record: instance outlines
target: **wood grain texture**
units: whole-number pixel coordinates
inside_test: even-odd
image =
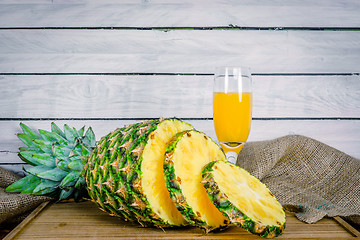
[[[359,13],[360,5],[358,1],[313,1],[309,0],[303,1],[290,1],[282,0],[272,1],[270,5],[266,0],[248,1],[194,1],[116,1],[29,1],[6,1],[2,0],[0,10],[0,27],[120,27],[193,27],[226,26],[232,25],[246,27],[359,27],[360,21]]]
[[[37,217],[37,215],[51,202],[43,202],[35,209],[19,224],[7,235],[6,236],[3,240],[7,240],[12,239],[28,224],[35,218]]]
[[[229,31],[218,30],[200,31],[183,30],[173,31],[104,30],[0,30],[0,72],[7,73],[155,73],[212,73],[215,67],[225,65],[244,65],[251,66],[253,73],[358,73],[360,62],[360,31]]]
[[[140,76],[92,76],[73,75],[59,76],[55,75],[45,76],[0,76],[0,118],[156,118],[161,116],[166,117],[193,118],[212,118],[212,98],[213,76],[146,75]],[[253,117],[258,118],[291,117],[315,117],[322,118],[326,117],[341,118],[360,118],[360,76],[253,76]]]
[[[262,238],[251,234],[240,228],[232,227],[225,231],[218,233],[214,233],[204,234],[200,229],[189,227],[190,228],[168,229],[164,230],[151,228],[139,228],[138,224],[124,222],[99,210],[94,203],[88,201],[80,203],[66,203],[54,204],[47,207],[34,219],[17,234],[14,239],[37,239],[41,238],[52,239],[70,239],[74,238],[79,239],[159,239],[260,239]],[[332,219],[324,219],[315,224],[309,224],[303,223],[298,220],[291,214],[287,212],[287,224],[285,232],[279,239],[307,238],[318,239],[336,239],[351,238],[352,236]]]
[[[360,238],[360,232],[347,222],[342,218],[338,216],[334,217],[333,219],[346,229],[346,230],[354,236],[358,238]]]

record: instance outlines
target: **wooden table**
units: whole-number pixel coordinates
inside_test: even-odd
[[[212,233],[206,234],[200,229],[193,227],[174,229],[167,229],[163,230],[154,228],[142,228],[137,224],[125,222],[102,211],[91,201],[84,201],[86,202],[76,203],[42,204],[21,224],[8,235],[4,240],[15,239],[22,239],[26,240],[35,239],[149,239],[250,239],[263,239],[240,228],[232,227],[220,233]],[[282,239],[356,239],[356,236],[360,237],[360,233],[346,224],[340,223],[332,219],[326,218],[321,220],[315,224],[307,224],[300,221],[291,213],[287,213],[287,223],[285,233],[277,238]]]

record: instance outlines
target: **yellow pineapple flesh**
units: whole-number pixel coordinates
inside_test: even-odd
[[[231,222],[246,229],[250,232],[265,237],[273,237],[281,234],[285,227],[286,218],[281,204],[276,199],[276,198],[264,184],[245,170],[229,162],[212,162],[203,168],[203,183],[211,200],[223,214],[229,218]]]
[[[210,200],[201,182],[202,178],[201,172],[203,167],[210,162],[215,160],[222,161],[226,160],[225,156],[219,147],[208,137],[204,134],[195,130],[178,133],[167,148],[166,157],[164,167],[166,182],[171,197],[177,208],[191,224],[202,228],[207,231],[218,230],[225,228],[229,222],[227,218],[220,212]]]
[[[165,184],[163,168],[165,150],[167,145],[176,133],[191,129],[192,129],[192,126],[181,121],[164,121],[154,132],[150,134],[148,142],[143,152],[143,159],[141,167],[142,176],[141,181],[141,185],[145,195],[154,212],[171,225],[179,226],[186,224],[186,221],[177,209],[171,199]]]

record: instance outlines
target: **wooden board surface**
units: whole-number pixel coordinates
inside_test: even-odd
[[[358,12],[359,2],[348,0],[337,1],[317,0],[294,0],[290,1],[284,0],[269,1],[265,0],[258,1],[248,0],[209,1],[199,0],[195,1],[187,0],[166,1],[162,0],[140,1],[124,1],[104,0],[100,1],[88,0],[73,0],[69,1],[57,0],[29,0],[25,2],[18,0],[0,0],[0,27],[131,27],[192,27],[227,26],[231,25],[243,27],[300,27],[359,27],[359,16]]]
[[[360,31],[280,31],[236,30],[185,30],[169,31],[147,30],[91,30],[87,29],[27,30],[10,30],[2,29],[0,33],[0,73],[168,73],[213,73],[215,67],[227,65],[241,65],[250,66],[254,73],[358,73],[360,64]]]
[[[89,201],[80,203],[67,203],[53,204],[46,207],[37,216],[30,219],[27,224],[9,235],[7,239],[107,239],[263,239],[263,238],[253,235],[240,228],[232,227],[222,232],[205,234],[201,229],[191,227],[176,229],[168,229],[142,228],[137,224],[125,222],[99,210],[94,203]],[[354,239],[353,235],[346,230],[332,219],[324,219],[315,224],[308,224],[301,222],[291,213],[287,213],[287,223],[285,233],[276,239]]]
[[[69,75],[36,76],[32,75],[0,75],[0,118],[123,118],[156,118],[161,116],[165,117],[194,118],[212,118],[212,103],[213,75],[202,76],[196,75],[119,75],[115,76]],[[253,118],[356,118],[360,117],[360,76],[264,76],[254,75],[253,80]]]

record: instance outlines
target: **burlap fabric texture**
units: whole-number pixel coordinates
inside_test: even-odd
[[[298,211],[296,215],[299,219],[308,223],[313,223],[326,216],[330,217],[337,216],[350,217],[355,223],[360,224],[360,161],[322,143],[307,137],[295,135],[291,135],[272,140],[247,143],[240,153],[237,164],[247,170],[266,184],[285,208],[292,211]],[[2,190],[20,177],[0,168],[0,222],[17,220],[33,209],[42,202],[50,198],[24,194],[6,193]]]
[[[42,196],[36,196],[28,194],[8,193],[3,190],[12,183],[20,179],[20,177],[13,173],[2,168],[0,168],[0,224],[5,223],[18,223],[22,220],[35,208],[41,203],[45,201],[49,201],[51,198],[46,197]]]
[[[352,157],[340,151],[313,139],[307,137],[296,135],[291,135],[268,141],[254,142],[247,143],[241,151],[237,160],[237,164],[247,170],[262,181],[271,191],[276,196],[278,200],[286,209],[297,212],[296,217],[301,220],[308,223],[314,223],[326,216],[328,217],[341,216],[346,217],[356,224],[360,224],[360,160]]]

